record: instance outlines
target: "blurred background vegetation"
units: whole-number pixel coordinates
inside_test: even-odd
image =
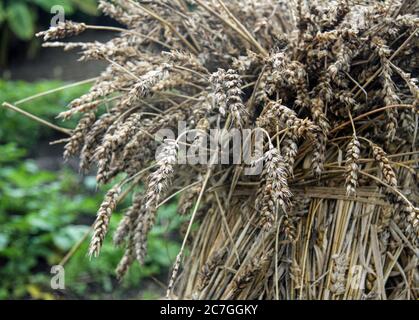
[[[62,144],[50,145],[49,142],[62,138],[60,134],[10,110],[0,107],[0,299],[86,299],[115,298],[146,299],[159,297],[163,293],[168,271],[179,249],[178,231],[182,222],[176,215],[176,202],[160,208],[158,224],[151,234],[149,242],[149,255],[143,268],[136,265],[122,282],[115,280],[114,271],[123,251],[115,248],[109,235],[99,257],[90,261],[86,255],[90,228],[107,186],[96,190],[94,172],[86,176],[78,174],[76,160],[65,165],[62,160]],[[102,70],[101,64],[82,66],[76,62],[77,55],[41,48],[40,41],[34,38],[35,32],[48,28],[52,15],[49,11],[53,5],[63,5],[67,19],[99,24],[112,24],[109,19],[99,16],[96,10],[96,0],[0,0],[0,104],[5,101],[13,103],[27,97],[79,80],[95,76]],[[19,107],[37,116],[56,123],[55,117],[69,102],[87,91],[90,85],[80,85],[20,104]],[[51,290],[51,266],[61,263],[65,259],[65,290]],[[129,203],[125,202],[119,205],[111,223],[111,234]],[[91,33],[86,40],[106,39],[107,34]],[[75,125],[70,121],[59,125],[71,128]]]

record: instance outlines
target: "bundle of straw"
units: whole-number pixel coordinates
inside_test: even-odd
[[[207,299],[417,299],[418,229],[417,142],[419,90],[416,83],[419,18],[415,1],[280,1],[166,0],[150,1],[114,0],[100,2],[100,9],[127,28],[103,27],[67,22],[39,34],[49,41],[93,29],[113,30],[121,33],[107,43],[47,42],[44,46],[82,49],[81,60],[96,59],[107,61],[110,65],[97,79],[89,93],[73,101],[61,117],[67,118],[83,114],[65,148],[65,157],[80,154],[81,169],[86,170],[97,163],[97,183],[106,183],[118,176],[123,178],[108,193],[98,213],[90,249],[91,255],[98,255],[114,209],[123,190],[144,183],[145,192],[137,192],[114,237],[116,244],[126,248],[117,271],[121,278],[135,260],[143,263],[147,248],[147,236],[155,223],[159,207],[180,193],[179,214],[190,214],[182,246],[174,265],[167,292],[168,298]],[[261,173],[247,176],[244,163],[220,163],[214,160],[218,154],[204,143],[206,134],[213,128],[253,130],[250,139],[255,139],[255,129],[263,134],[262,155],[252,163],[262,165]],[[197,135],[186,143],[193,146],[204,144],[205,164],[181,164],[180,137],[193,132]],[[161,146],[154,138],[162,129],[175,129],[180,121],[186,122],[186,131]],[[222,140],[226,146],[231,140],[227,135]]]

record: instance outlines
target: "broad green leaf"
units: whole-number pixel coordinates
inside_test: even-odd
[[[7,18],[8,24],[10,28],[20,39],[24,40],[28,40],[32,38],[34,34],[35,24],[34,18],[28,6],[23,3],[16,2],[7,7]]]
[[[97,5],[97,0],[72,0],[73,3],[83,12],[87,14],[93,15],[97,15],[98,14]]]

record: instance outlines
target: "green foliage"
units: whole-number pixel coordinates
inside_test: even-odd
[[[104,193],[95,191],[91,181],[94,177],[80,178],[68,169],[56,173],[40,170],[32,160],[22,160],[16,165],[16,161],[26,153],[12,144],[0,145],[0,263],[0,299],[30,297],[38,299],[50,299],[60,297],[83,298],[81,297],[100,298],[107,294],[116,297],[126,296],[130,291],[137,295],[142,279],[151,275],[157,276],[171,265],[179,249],[179,244],[174,239],[173,234],[182,221],[176,214],[176,205],[170,205],[160,209],[158,225],[151,234],[149,240],[149,255],[144,267],[136,266],[130,270],[128,276],[121,284],[116,281],[113,272],[122,254],[122,250],[115,249],[109,235],[105,242],[100,256],[90,261],[86,255],[88,243],[88,237],[65,266],[65,280],[66,289],[58,293],[50,288],[51,266],[59,263],[65,255],[85,234],[94,220],[96,212]],[[121,213],[114,213],[111,222],[111,234],[121,217]],[[118,208],[124,208],[128,204],[122,203]],[[153,297],[149,292],[145,297]]]
[[[119,298],[128,294],[131,290],[140,291],[142,284],[142,280],[152,276],[158,276],[172,265],[180,247],[179,243],[173,239],[173,233],[180,228],[181,219],[176,214],[176,204],[162,208],[158,221],[158,226],[152,230],[149,236],[148,248],[149,252],[144,265],[140,267],[136,261],[121,283],[117,283],[113,275],[114,270],[123,254],[123,250],[114,247],[110,236],[106,239],[99,257],[89,260],[86,254],[88,247],[88,242],[86,241],[72,258],[65,268],[66,272],[66,282],[71,287],[72,293],[77,297],[88,296],[91,298],[97,298],[109,295]],[[110,234],[115,230],[119,219],[111,220]],[[96,289],[98,285],[101,289]]]
[[[3,2],[0,2],[0,23],[2,23],[6,18],[6,13]]]
[[[20,146],[29,148],[34,146],[39,137],[52,134],[51,129],[40,125],[32,120],[27,118],[22,115],[10,110],[0,107],[0,143],[15,142]],[[70,88],[30,101],[19,106],[23,109],[37,116],[58,124],[72,128],[76,124],[73,122],[67,122],[64,124],[59,123],[55,117],[61,111],[65,110],[65,106],[72,100],[88,91],[89,84]],[[29,83],[22,81],[8,81],[0,80],[0,105],[5,101],[12,103],[26,97],[62,86],[64,83],[60,81],[42,81],[34,83]]]
[[[0,192],[1,196],[0,209],[0,258],[2,266],[0,270],[0,298],[11,297],[19,298],[26,294],[26,287],[31,281],[31,275],[43,270],[48,270],[47,265],[58,263],[64,250],[68,250],[77,238],[76,229],[87,227],[76,224],[77,215],[94,211],[99,199],[83,198],[70,193],[78,184],[74,175],[67,171],[57,174],[50,172],[39,170],[33,161],[28,160],[15,164],[16,158],[23,153],[12,144],[0,147]],[[12,154],[14,148],[16,153]],[[66,238],[67,242],[62,240]]]
[[[95,218],[96,212],[103,198],[104,192],[97,192],[94,176],[81,177],[69,169],[65,169],[58,172],[51,172],[39,169],[34,161],[23,158],[28,154],[27,149],[36,145],[40,138],[51,140],[52,131],[25,117],[10,110],[0,107],[0,298],[28,298],[43,299],[66,298],[119,298],[124,297],[147,298],[156,298],[156,289],[139,294],[147,277],[161,275],[172,263],[179,249],[179,244],[175,233],[179,228],[182,219],[176,215],[176,204],[164,206],[160,209],[158,224],[151,233],[149,239],[149,255],[143,267],[135,265],[121,283],[116,282],[114,271],[124,251],[114,247],[111,240],[111,235],[122,215],[122,211],[129,203],[123,203],[118,206],[118,211],[112,217],[109,235],[106,240],[99,257],[91,260],[86,256],[90,234],[65,266],[66,289],[59,292],[50,289],[51,266],[59,263],[69,251],[88,231]],[[19,105],[23,109],[48,120],[57,123],[55,116],[73,99],[87,91],[88,85],[71,88]],[[0,80],[0,104],[4,101],[13,102],[44,91],[60,87],[64,83],[57,81],[45,81],[31,84],[20,81],[10,82]],[[74,127],[74,123],[65,124],[69,127]]]

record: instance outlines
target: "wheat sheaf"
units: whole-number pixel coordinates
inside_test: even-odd
[[[115,243],[126,248],[116,273],[121,279],[135,261],[143,264],[147,249],[147,235],[155,224],[160,205],[175,195],[180,195],[179,214],[189,215],[181,250],[176,258],[167,292],[168,298],[205,299],[418,299],[418,229],[418,106],[419,92],[416,80],[418,70],[419,22],[417,2],[413,1],[362,1],[186,0],[166,1],[100,0],[98,9],[120,23],[122,28],[93,26],[68,21],[39,34],[45,41],[44,46],[80,51],[82,61],[94,59],[107,62],[108,66],[96,79],[89,92],[75,100],[59,116],[65,119],[78,117],[80,121],[65,145],[65,158],[79,155],[82,172],[97,166],[97,183],[119,181],[107,194],[98,212],[90,248],[90,255],[98,255],[107,231],[112,213],[126,189],[144,186],[143,191],[135,192],[132,203],[114,236]],[[161,129],[176,129],[179,121],[187,122],[187,130],[205,133],[214,128],[262,129],[264,133],[262,172],[258,175],[244,175],[244,164],[179,164],[179,140],[158,141],[154,136]],[[54,42],[60,38],[76,35],[91,29],[115,30],[114,38],[105,43]]]

